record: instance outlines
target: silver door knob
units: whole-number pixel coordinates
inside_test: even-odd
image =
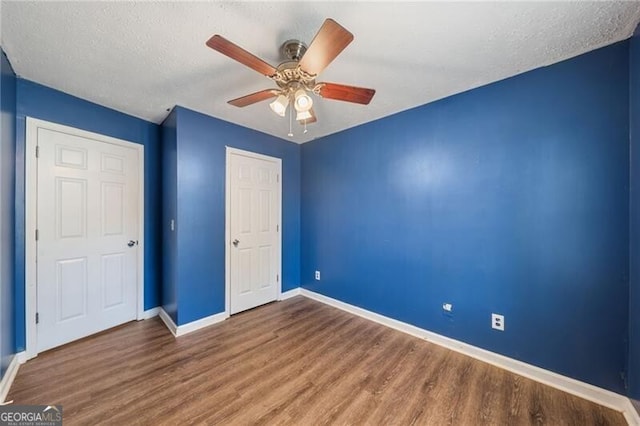
[[[239,241],[240,240],[236,239],[231,243],[236,247],[238,247]]]
[[[131,240],[127,243],[128,247],[134,247],[132,246],[137,245],[137,241]]]

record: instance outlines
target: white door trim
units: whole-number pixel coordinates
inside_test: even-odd
[[[37,345],[37,331],[35,318],[37,303],[36,280],[37,275],[35,233],[37,220],[37,163],[36,159],[37,133],[38,129],[42,128],[107,143],[134,149],[138,152],[139,165],[138,232],[137,240],[139,240],[137,282],[137,319],[144,319],[144,146],[139,144],[42,120],[27,117],[26,121],[25,170],[25,304],[26,358],[30,359],[38,356]]]
[[[234,154],[246,156],[252,158],[274,162],[278,164],[278,174],[280,177],[278,181],[279,200],[278,217],[278,223],[280,226],[277,243],[278,247],[278,275],[277,292],[278,290],[277,300],[281,300],[282,292],[282,234],[283,230],[282,221],[282,159],[274,157],[226,146],[225,175],[225,309],[224,314],[227,319],[230,315],[230,249],[231,242],[230,235],[230,212],[231,208],[230,199],[231,182],[230,175],[230,156]]]

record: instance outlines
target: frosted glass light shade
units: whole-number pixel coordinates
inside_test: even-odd
[[[270,108],[271,108],[273,112],[282,117],[284,117],[286,112],[287,107],[289,103],[289,99],[285,96],[283,95],[279,95],[276,99],[276,100],[271,103],[270,104]]]
[[[294,105],[296,110],[300,112],[310,110],[313,104],[312,98],[307,94],[305,90],[300,89],[295,92],[295,98]]]
[[[308,111],[299,111],[296,116],[296,121],[305,120],[312,118],[312,116],[310,112]]]

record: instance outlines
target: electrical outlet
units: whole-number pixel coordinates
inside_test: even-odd
[[[317,271],[316,269],[315,274],[315,280],[319,280],[321,279],[320,276],[320,271]]]
[[[446,302],[442,304],[442,312],[443,316],[449,319],[450,321],[453,320],[453,305],[450,303],[446,303]]]
[[[492,313],[491,317],[492,323],[492,328],[500,331],[504,331],[505,327],[505,322],[504,315],[503,315]]]

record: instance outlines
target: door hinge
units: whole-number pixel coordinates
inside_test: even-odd
[[[39,158],[39,148],[38,144],[35,148],[35,152],[36,158]]]
[[[277,274],[276,279],[277,282],[279,282],[279,274]]]
[[[36,313],[35,316],[36,324],[40,323],[39,322],[39,313]]]
[[[280,180],[280,176],[278,173],[277,175],[277,180],[278,184]]]
[[[39,239],[39,231],[37,228],[35,231],[35,240],[38,241]]]
[[[277,232],[279,232],[279,225],[277,225]]]

